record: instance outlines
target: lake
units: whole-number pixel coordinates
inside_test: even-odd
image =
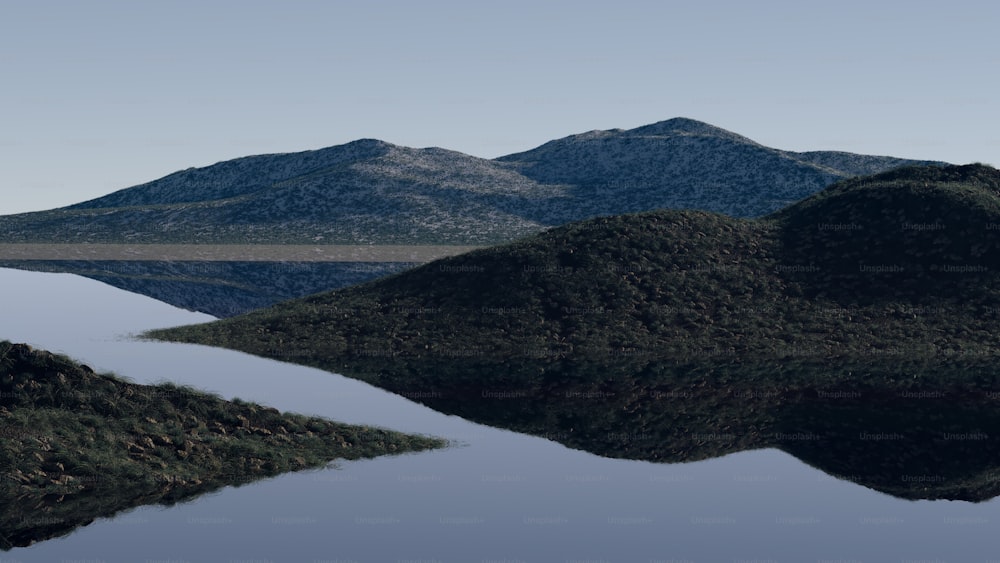
[[[339,464],[328,469],[291,474],[224,490],[175,507],[147,506],[94,522],[64,537],[0,553],[0,563],[27,562],[386,562],[667,562],[1000,561],[1000,548],[995,541],[1000,509],[996,498],[983,502],[904,500],[832,476],[776,449],[758,449],[690,463],[662,463],[604,458],[539,437],[493,428],[440,412],[356,380],[318,370],[206,347],[138,341],[133,335],[149,329],[209,321],[214,317],[184,310],[86,278],[65,274],[0,269],[0,284],[6,296],[0,338],[69,355],[101,372],[110,371],[142,384],[168,380],[286,410],[448,438],[457,444],[445,450]]]

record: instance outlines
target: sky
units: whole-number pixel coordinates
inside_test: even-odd
[[[180,170],[253,154],[310,150],[370,137],[412,147],[438,146],[488,158],[530,149],[549,140],[596,129],[631,128],[675,117],[696,118],[782,150],[834,150],[1000,166],[1000,3],[987,1],[670,1],[464,1],[214,0],[154,2],[94,0],[0,0],[0,214],[47,209],[90,199]]]

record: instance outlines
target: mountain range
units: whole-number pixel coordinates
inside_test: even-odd
[[[64,208],[0,217],[0,242],[183,243],[418,244],[485,245],[504,242],[576,220],[663,208],[698,209],[751,218],[772,212],[844,178],[883,171],[903,165],[937,163],[837,152],[791,152],[766,147],[739,135],[692,119],[676,118],[629,130],[592,131],[551,141],[532,150],[490,160],[440,148],[413,149],[369,138],[314,151],[252,156],[180,171],[159,179]]]
[[[867,177],[844,180],[811,197],[762,219],[739,219],[705,211],[665,210],[591,219],[570,224],[510,243],[469,252],[364,284],[286,302],[226,320],[150,333],[156,338],[216,345],[337,370],[345,358],[379,356],[430,357],[485,356],[498,358],[637,355],[677,359],[711,355],[738,358],[901,354],[939,357],[943,354],[996,354],[1000,300],[1000,172],[984,164],[942,167],[907,167]]]

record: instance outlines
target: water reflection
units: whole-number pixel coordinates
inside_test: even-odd
[[[190,502],[228,486],[239,486],[274,476],[282,472],[276,470],[272,475],[258,474],[227,475],[195,485],[179,487],[169,482],[139,482],[97,483],[95,487],[75,494],[60,494],[38,495],[23,493],[15,484],[0,483],[0,550],[6,551],[19,547],[26,547],[43,541],[68,535],[77,529],[90,524],[99,518],[104,518],[145,505],[172,506],[179,503]]]
[[[435,453],[346,463],[341,470],[290,474],[215,493],[164,510],[154,505],[93,523],[66,537],[0,555],[3,560],[46,563],[84,559],[109,562],[160,561],[389,561],[412,560],[467,561],[670,561],[813,561],[988,560],[996,555],[994,526],[1000,500],[975,504],[960,502],[908,502],[819,472],[786,453],[764,448],[693,463],[651,463],[605,458],[520,433],[499,430],[441,414],[358,381],[217,349],[125,340],[117,335],[208,320],[205,315],[189,313],[79,277],[1,270],[0,283],[13,298],[4,309],[4,337],[25,340],[84,360],[99,371],[113,371],[147,384],[166,379],[296,412],[447,437],[469,445]],[[767,384],[751,381],[749,369],[745,386],[719,392],[723,402],[768,391]],[[817,404],[819,390],[852,391],[853,385],[833,382],[809,391]],[[361,524],[356,519],[390,516],[402,521],[394,525]],[[441,524],[445,519],[481,517],[483,525]],[[288,525],[273,520],[287,517],[315,519],[315,525]],[[685,384],[682,379],[649,387],[664,394]],[[492,363],[483,358],[470,367],[488,378]],[[581,408],[599,402],[600,397],[574,397]],[[991,379],[980,379],[972,389],[988,394]],[[637,362],[619,371],[643,374],[644,364]],[[472,382],[474,391],[498,388],[491,382]],[[545,525],[542,519],[563,517],[569,524]],[[537,414],[539,433],[547,432],[545,417]],[[918,406],[932,397],[907,396]],[[842,478],[861,479],[844,471],[833,471]],[[635,518],[648,518],[651,523],[629,525]],[[418,383],[411,394],[417,402],[422,391]],[[394,369],[391,361],[384,364],[387,375]]]
[[[986,359],[965,358],[931,364],[915,361],[852,360],[839,362],[801,360],[725,363],[606,362],[586,360],[540,361],[434,360],[391,358],[362,358],[343,363],[338,372],[363,380],[434,408],[472,421],[542,437],[602,456],[667,463],[690,462],[758,448],[778,448],[833,476],[903,499],[945,499],[978,502],[1000,495],[1000,390],[995,365]]]
[[[415,267],[418,263],[404,262],[306,262],[162,261],[119,261],[20,260],[16,261],[0,261],[0,267],[43,272],[69,273],[97,280],[120,289],[147,296],[180,308],[209,314],[218,318],[232,317],[285,300],[360,283]]]

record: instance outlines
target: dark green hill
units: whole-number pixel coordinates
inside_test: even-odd
[[[1000,208],[996,187],[1000,172],[980,164],[961,167],[913,168],[838,184],[813,197],[762,220],[741,220],[705,212],[663,211],[599,218],[569,225],[509,244],[464,254],[360,286],[313,296],[224,321],[149,333],[155,338],[211,344],[328,367],[331,358],[393,355],[441,357],[469,354],[499,356],[616,355],[638,350],[664,358],[697,357],[707,353],[763,356],[869,354],[895,348],[933,355],[948,350],[995,349],[1000,295],[997,273],[1000,242]],[[937,223],[949,225],[945,232],[906,225],[929,226]]]
[[[321,467],[334,459],[355,459],[442,447],[443,440],[398,433],[382,429],[344,425],[319,418],[285,413],[243,401],[228,401],[186,388],[165,384],[154,386],[133,384],[89,369],[68,359],[19,344],[0,341],[0,507],[0,550],[25,545],[65,534],[100,517],[145,504],[172,504],[230,485],[236,486],[289,471]]]
[[[784,224],[781,234],[785,261],[799,266],[804,275],[798,277],[811,295],[829,295],[840,301],[904,300],[919,303],[928,302],[957,291],[977,293],[994,288],[1000,263],[1000,177],[996,170],[982,164],[941,168],[909,167],[873,176],[843,181],[820,193],[767,218]]]
[[[224,344],[217,338],[231,338],[252,349],[262,343],[276,353],[308,353],[318,341],[327,354],[367,355],[392,353],[446,355],[472,350],[493,354],[605,353],[617,349],[654,346],[658,340],[705,328],[699,321],[706,315],[719,315],[720,326],[708,332],[722,336],[722,316],[735,323],[742,318],[740,311],[754,305],[763,295],[781,295],[781,279],[762,274],[774,258],[768,257],[770,234],[755,228],[757,224],[703,212],[665,211],[603,218],[559,228],[512,244],[471,252],[367,284],[292,301],[215,324],[152,333],[157,337]],[[727,243],[715,253],[714,241],[725,239]]]

